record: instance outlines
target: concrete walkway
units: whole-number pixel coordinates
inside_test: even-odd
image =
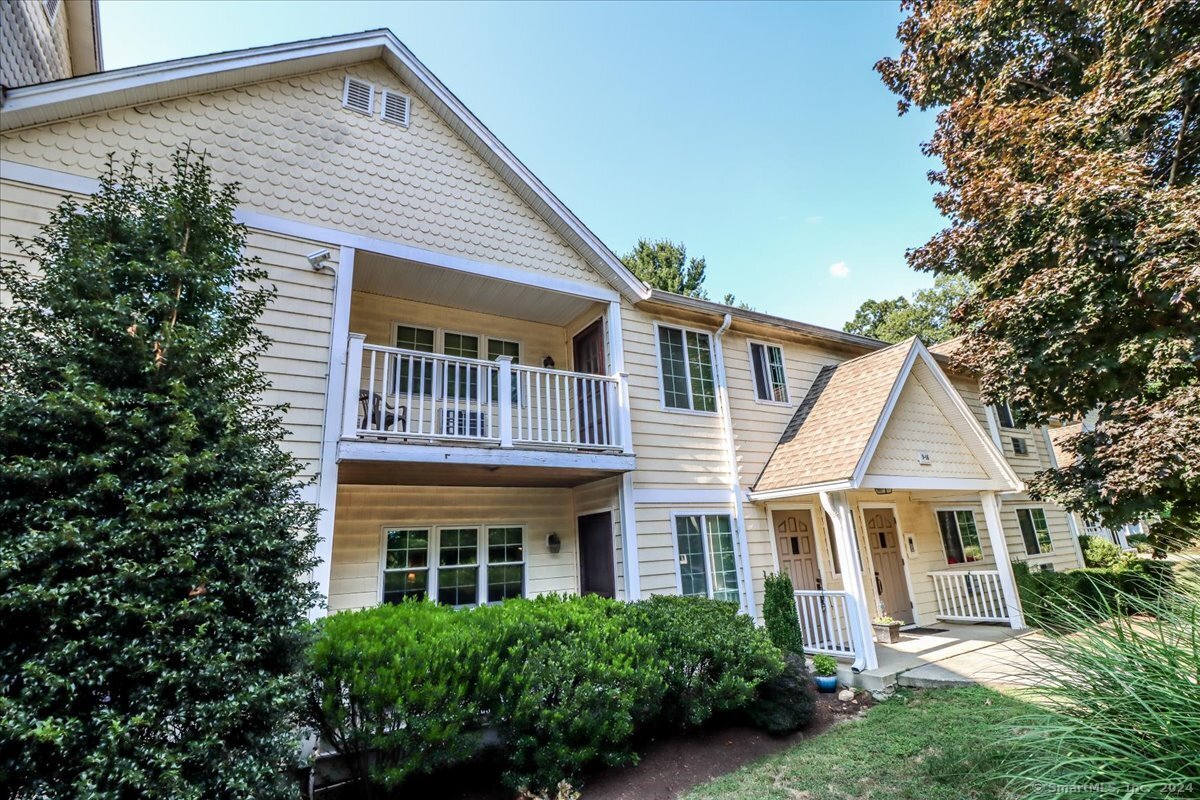
[[[880,667],[854,675],[847,667],[839,673],[843,682],[872,691],[880,691],[896,685],[927,688],[979,684],[989,685],[1034,686],[1040,681],[1046,665],[1032,646],[1040,634],[1035,631],[1014,631],[1004,626],[937,624],[945,633],[923,634],[904,634],[897,644],[877,645]]]

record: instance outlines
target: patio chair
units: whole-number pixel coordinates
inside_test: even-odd
[[[392,431],[406,432],[407,424],[407,409],[405,405],[393,406],[385,402],[379,394],[362,390],[359,399],[361,411],[359,427],[381,432]]]

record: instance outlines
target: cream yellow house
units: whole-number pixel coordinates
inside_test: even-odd
[[[33,235],[62,196],[93,192],[109,155],[135,152],[156,166],[185,144],[206,153],[220,180],[239,182],[240,218],[279,295],[261,322],[275,343],[261,365],[272,381],[269,402],[286,402],[287,445],[314,479],[310,499],[322,508],[319,584],[331,612],[421,595],[461,606],[552,592],[592,592],[630,600],[656,593],[700,594],[732,601],[759,617],[764,574],[786,569],[797,586],[797,610],[813,652],[833,652],[869,669],[876,661],[869,620],[884,613],[921,626],[940,620],[1024,624],[1011,576],[1014,558],[1056,570],[1080,565],[1070,519],[1058,507],[1028,501],[1021,479],[1054,463],[1047,431],[1023,429],[979,401],[976,383],[915,340],[895,346],[798,322],[653,290],[642,284],[391,32],[384,30],[174,61],[9,89],[0,118],[0,252],[18,258],[11,237]]]

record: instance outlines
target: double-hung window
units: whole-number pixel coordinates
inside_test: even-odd
[[[708,412],[716,412],[715,380],[710,336],[706,333],[667,326],[658,326],[658,341],[664,405],[669,408]]]
[[[1040,508],[1018,508],[1016,514],[1028,556],[1053,553],[1053,544],[1044,510]]]
[[[467,606],[524,596],[525,573],[524,528],[511,525],[465,525],[438,527],[400,527],[384,529],[384,556],[382,598],[385,603],[396,603],[408,598],[435,598],[439,603],[456,606]]]
[[[681,593],[686,596],[699,596],[739,603],[740,597],[731,515],[725,514],[680,514],[675,517],[675,531],[679,562]]]
[[[1016,426],[1013,414],[1010,406],[1006,403],[998,403],[995,407],[1000,427],[1009,428],[1015,428]]]
[[[410,389],[413,394],[431,395],[433,385],[434,361],[417,356],[399,355],[396,372],[398,394],[408,394]],[[402,325],[397,325],[395,329],[395,347],[407,350],[428,353],[435,353],[435,331],[431,329]]]
[[[936,512],[947,562],[950,565],[976,562],[982,559],[982,549],[973,511],[968,510],[946,510]]]
[[[520,342],[489,338],[487,342],[487,359],[494,362],[504,355],[510,357],[514,366],[520,363]],[[492,372],[491,385],[491,397],[499,400],[499,370]],[[511,395],[512,402],[517,402],[518,396],[518,386],[517,375],[513,376]]]
[[[756,396],[759,401],[781,403],[788,403],[788,397],[782,350],[777,346],[750,342],[750,351]]]
[[[478,395],[478,383],[480,368],[476,365],[448,361],[445,366],[446,374],[444,379],[445,396],[450,399],[476,399]],[[443,351],[445,355],[460,358],[478,359],[480,351],[479,344],[479,337],[474,335],[446,332],[443,335]]]

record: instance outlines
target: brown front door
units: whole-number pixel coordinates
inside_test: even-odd
[[[815,590],[823,588],[818,563],[812,514],[808,511],[773,511],[772,517],[776,538],[781,571],[789,576],[796,590]]]
[[[876,589],[885,614],[910,624],[914,621],[911,599],[908,592],[904,569],[903,554],[894,512],[890,509],[880,508],[863,508],[863,514],[866,520],[866,529],[874,565]]]
[[[581,443],[609,445],[613,443],[606,440],[606,428],[603,422],[608,419],[609,410],[601,382],[575,378],[575,403],[578,435]],[[573,338],[573,364],[575,372],[594,375],[606,375],[604,331],[604,319],[599,319]]]
[[[609,598],[615,598],[615,574],[613,557],[612,516],[610,512],[579,516],[578,523],[580,569],[580,594],[596,594]]]

